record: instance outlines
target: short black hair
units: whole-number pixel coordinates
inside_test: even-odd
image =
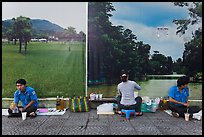
[[[177,81],[177,86],[179,87],[183,85],[188,84],[190,79],[189,78],[188,76],[183,76],[179,77],[179,79]]]
[[[121,75],[126,74],[128,76],[129,75],[127,70],[121,70],[121,72],[120,76],[123,76]]]
[[[16,81],[16,85],[18,83],[24,85],[26,85],[26,80],[24,79],[20,79]]]

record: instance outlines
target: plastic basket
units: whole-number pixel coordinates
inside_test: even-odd
[[[141,112],[152,112],[151,109],[151,105],[147,106],[146,103],[143,102],[141,105]]]

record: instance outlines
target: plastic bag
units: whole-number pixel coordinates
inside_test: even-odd
[[[88,97],[72,97],[74,98],[70,98],[69,101],[69,107],[71,112],[88,112],[90,109],[89,105],[89,101]]]
[[[113,103],[106,103],[99,105],[97,108],[97,112],[113,112]]]

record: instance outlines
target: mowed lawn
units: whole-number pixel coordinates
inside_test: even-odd
[[[28,86],[34,87],[39,98],[60,96],[69,97],[74,95],[81,96],[85,95],[85,75],[86,77],[85,58],[85,43],[61,43],[57,42],[53,43],[38,43],[34,42],[28,44],[27,54],[19,54],[19,45],[14,46],[13,44],[2,43],[2,97],[13,97],[14,92],[16,89],[15,83],[18,79],[22,78],[26,79]],[[71,50],[69,52],[69,46]]]

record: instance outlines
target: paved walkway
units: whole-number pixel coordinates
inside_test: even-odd
[[[143,116],[139,116],[135,118],[133,116],[129,121],[117,114],[111,115],[97,115],[96,110],[92,109],[90,112],[76,113],[71,112],[68,110],[64,115],[60,116],[37,116],[36,118],[30,119],[29,117],[24,121],[20,118],[9,118],[5,116],[2,116],[2,134],[5,135],[202,135],[202,121],[192,120],[187,122],[182,118],[176,118],[172,117],[165,113],[158,110],[156,113],[146,113],[145,112]]]

